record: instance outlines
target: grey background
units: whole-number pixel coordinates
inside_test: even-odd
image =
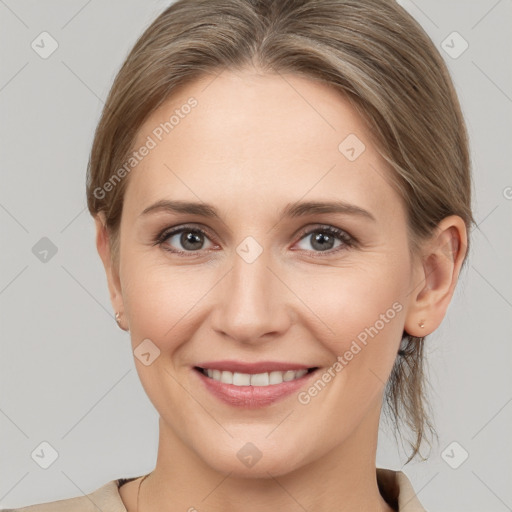
[[[138,381],[128,335],[115,325],[104,272],[95,248],[94,225],[85,207],[85,171],[93,133],[113,77],[136,39],[169,2],[151,0],[70,1],[0,0],[0,53],[1,169],[0,206],[1,238],[0,293],[1,328],[0,357],[0,507],[16,507],[87,494],[113,478],[142,475],[155,467],[159,418]],[[512,144],[511,0],[466,0],[450,1],[404,0],[399,2],[418,20],[438,46],[452,73],[470,133],[474,174],[474,209],[479,228],[471,231],[473,248],[443,325],[427,340],[434,415],[440,438],[426,462],[412,462],[403,468],[406,456],[383,424],[376,465],[405,471],[428,511],[512,511],[511,473],[512,445],[509,432],[512,421],[511,331],[512,285],[511,272]],[[33,40],[45,30],[58,41],[58,50],[44,60],[30,47]],[[30,455],[45,440],[58,451],[58,459],[47,469],[42,469]],[[456,30],[470,45],[456,60],[445,53],[441,43]],[[35,253],[46,236],[58,250],[44,262]],[[456,470],[449,466],[462,460],[463,449],[470,455]],[[454,441],[458,443],[453,450],[444,451]]]

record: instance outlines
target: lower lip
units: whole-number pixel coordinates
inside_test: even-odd
[[[198,375],[208,391],[225,403],[232,406],[250,409],[265,407],[298,391],[309,381],[311,377],[317,373],[318,369],[310,372],[298,379],[268,386],[237,386],[230,384],[223,383],[208,377],[198,370],[193,369],[194,373]]]

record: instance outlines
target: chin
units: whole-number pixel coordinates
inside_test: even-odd
[[[239,438],[223,447],[203,455],[199,452],[198,454],[206,464],[219,473],[228,474],[233,478],[260,478],[267,479],[273,476],[280,476],[288,473],[306,463],[303,459],[305,453],[298,451],[296,443],[291,443],[289,448],[282,445],[277,447],[273,442],[266,441],[263,434],[261,442],[240,442]]]

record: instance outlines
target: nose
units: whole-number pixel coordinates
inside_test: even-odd
[[[265,251],[251,264],[238,255],[234,252],[232,268],[215,290],[216,295],[214,299],[215,308],[211,320],[213,329],[222,336],[230,338],[244,344],[260,344],[283,335],[290,326],[292,311],[289,301],[292,294],[278,277],[278,272],[271,268],[271,262]]]

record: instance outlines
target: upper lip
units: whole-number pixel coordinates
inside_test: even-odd
[[[203,369],[209,369],[242,373],[254,374],[275,371],[283,371],[316,368],[315,366],[301,364],[299,363],[280,362],[274,361],[263,361],[251,363],[239,361],[224,360],[222,361],[212,361],[199,363],[196,366]]]

